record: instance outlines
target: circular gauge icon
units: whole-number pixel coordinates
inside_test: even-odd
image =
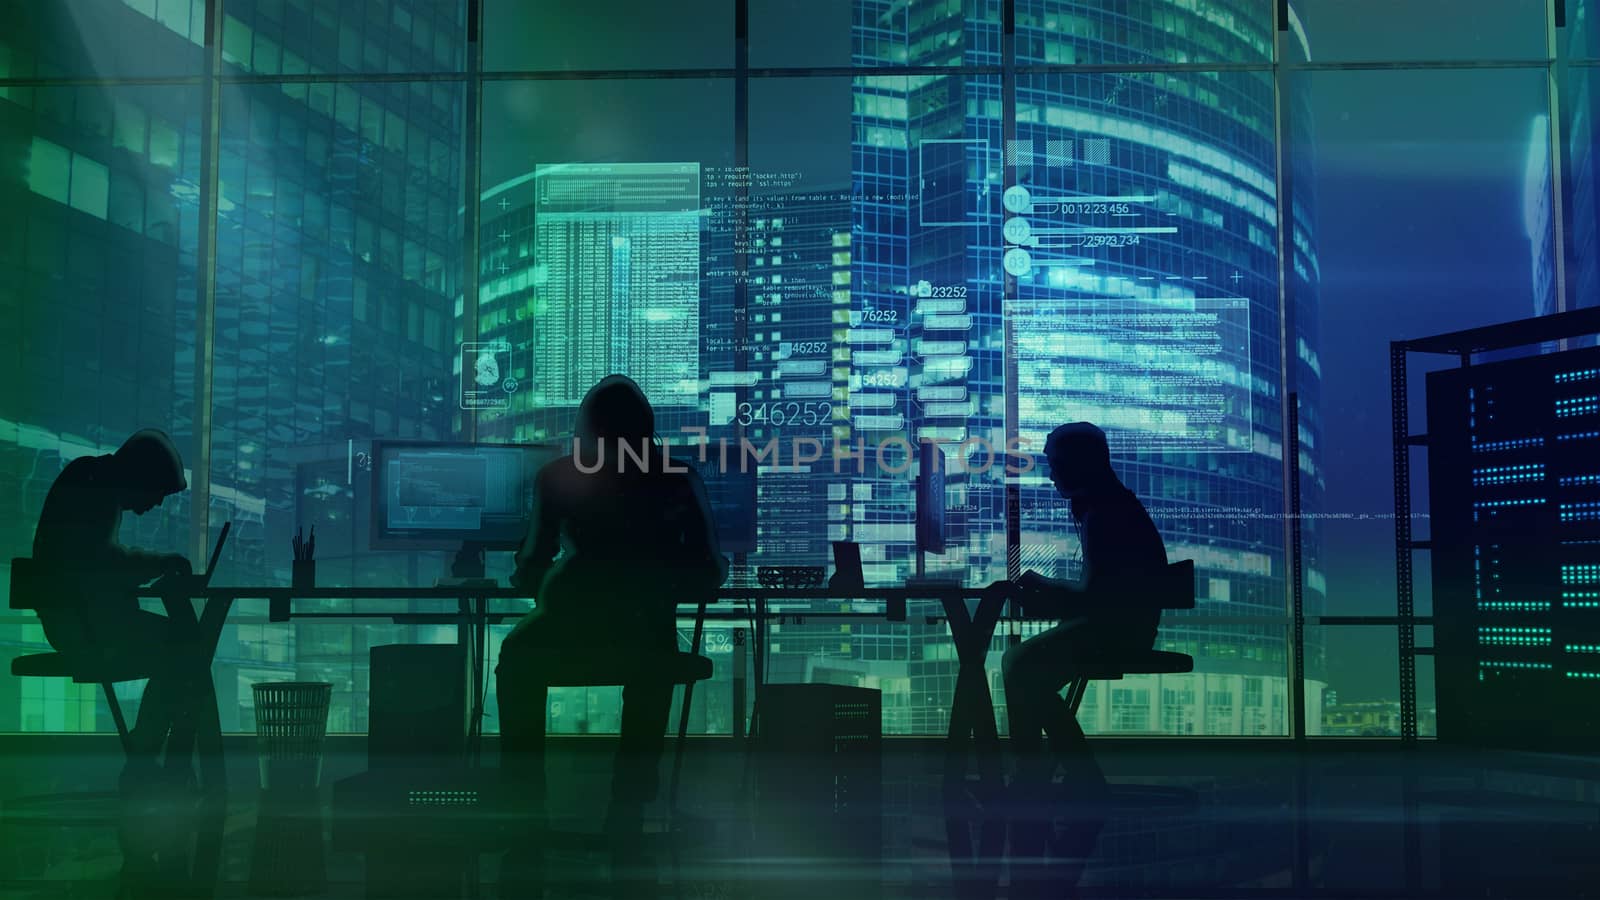
[[[1026,242],[1030,236],[1031,230],[1029,223],[1026,219],[1019,216],[1007,219],[1003,226],[1003,235],[1005,240],[1010,243],[1020,245]]]
[[[1015,277],[1019,277],[1028,273],[1031,269],[1031,257],[1027,250],[1020,248],[1012,248],[1003,255],[1003,266],[1006,272]]]
[[[1031,194],[1025,187],[1015,184],[1004,191],[1002,197],[1002,204],[1007,211],[1015,214],[1027,212],[1031,206]]]
[[[513,393],[518,389],[519,385],[518,381],[514,378],[508,378],[503,382],[502,387],[503,391],[508,394]]]

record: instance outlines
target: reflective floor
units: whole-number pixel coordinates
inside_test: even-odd
[[[815,758],[752,759],[727,740],[692,741],[686,750],[677,815],[668,814],[671,751],[664,766],[663,800],[645,810],[644,835],[624,841],[604,833],[611,744],[601,737],[554,740],[548,827],[531,846],[507,823],[520,820],[498,802],[492,746],[482,772],[348,780],[366,769],[361,738],[331,740],[320,790],[262,792],[251,742],[229,740],[229,789],[223,805],[200,803],[188,785],[162,782],[118,794],[119,751],[100,737],[0,737],[0,895],[8,898],[171,897],[532,897],[579,897],[796,898],[1024,896],[1025,864],[1004,858],[951,863],[951,839],[965,834],[979,853],[986,811],[973,788],[947,803],[938,741],[887,740],[877,784],[835,779]],[[1230,897],[1285,896],[1591,897],[1600,895],[1600,769],[1591,758],[1462,753],[1426,744],[1407,754],[1396,744],[1316,745],[1304,755],[1285,743],[1134,741],[1095,745],[1117,790],[1113,819],[1103,828],[1074,888],[1056,879],[1042,896]]]

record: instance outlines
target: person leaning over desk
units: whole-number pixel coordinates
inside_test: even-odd
[[[182,460],[171,440],[161,431],[149,429],[136,432],[113,454],[75,458],[58,475],[46,497],[34,538],[33,558],[57,584],[51,602],[37,609],[40,621],[50,645],[80,666],[149,678],[132,733],[132,751],[123,780],[148,778],[167,732],[193,692],[197,679],[209,679],[209,660],[196,647],[196,622],[177,620],[141,609],[133,589],[159,578],[192,576],[192,566],[185,556],[123,547],[116,538],[124,510],[141,516],[187,487]]]

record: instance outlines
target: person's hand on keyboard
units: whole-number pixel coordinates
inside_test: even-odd
[[[177,554],[171,554],[162,559],[166,571],[151,584],[151,588],[158,593],[165,595],[191,597],[202,585],[203,579],[194,573],[191,564],[187,558]]]
[[[1067,598],[1063,596],[1056,583],[1032,569],[1022,574],[1016,582],[1013,597],[1025,617],[1054,619],[1061,618],[1066,614]]]

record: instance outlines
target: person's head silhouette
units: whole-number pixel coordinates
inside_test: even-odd
[[[1072,500],[1083,498],[1120,483],[1111,466],[1108,443],[1104,431],[1087,421],[1062,424],[1051,432],[1045,444],[1045,455],[1049,464],[1049,476],[1062,497]]]
[[[174,444],[165,433],[154,429],[144,429],[130,436],[113,455],[116,489],[120,495],[119,502],[122,508],[141,515],[160,504],[166,496],[180,492],[187,488],[183,462]]]
[[[641,455],[654,438],[655,429],[653,408],[636,382],[624,375],[614,374],[606,377],[589,390],[580,406],[576,430],[580,442],[591,447],[613,444],[618,445],[616,459],[621,460],[620,445],[625,444]]]

